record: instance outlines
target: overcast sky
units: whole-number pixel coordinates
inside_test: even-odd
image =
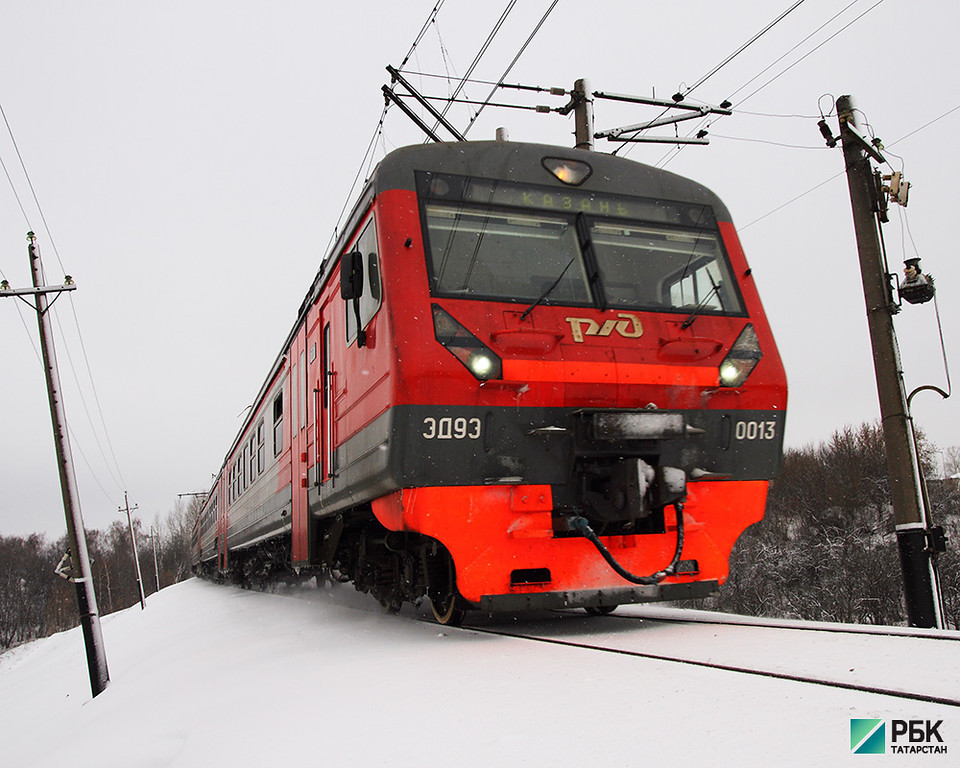
[[[170,511],[180,493],[206,490],[283,340],[322,258],[381,114],[386,64],[400,65],[436,0],[324,4],[302,0],[259,2],[8,2],[0,6],[0,99],[43,212],[38,209],[5,126],[0,124],[0,154],[24,208],[0,175],[0,270],[14,287],[30,284],[25,232],[35,229],[50,284],[70,273],[80,288],[56,304],[57,343],[86,526],[101,529],[117,519],[125,488],[146,525]],[[697,179],[724,198],[738,227],[789,376],[788,446],[826,441],[837,428],[879,418],[879,411],[842,155],[823,146],[816,122],[840,94],[852,94],[871,128],[887,143],[889,161],[913,183],[906,222],[896,209],[884,231],[892,271],[917,251],[936,278],[948,356],[960,361],[958,290],[960,265],[952,235],[960,196],[954,180],[960,108],[955,35],[960,9],[948,3],[808,0],[690,94],[713,104],[730,97],[736,113],[710,125],[711,145],[672,153],[664,145],[636,146],[626,156]],[[567,88],[584,76],[594,90],[666,97],[697,82],[794,3],[614,0],[594,5],[561,0],[506,81]],[[13,298],[0,299],[0,534],[63,533],[64,523],[34,313]],[[405,68],[426,73],[464,75],[507,4],[447,0]],[[907,307],[896,320],[908,390],[928,384],[946,387],[934,306]],[[512,140],[572,145],[572,121],[558,115],[488,108],[471,128],[470,139],[492,139],[497,126],[508,126]],[[515,7],[472,75],[497,81],[551,2],[524,0]],[[941,447],[960,444],[960,404],[923,392],[913,402],[917,424]],[[395,108],[388,113],[376,153],[423,140],[413,124]],[[655,117],[649,108],[597,102],[598,131]],[[501,90],[495,101],[562,106],[564,98]],[[445,80],[410,76],[425,93],[444,96],[454,87]],[[459,107],[449,115],[462,128],[475,108]],[[490,86],[471,85],[465,95],[483,100]]]

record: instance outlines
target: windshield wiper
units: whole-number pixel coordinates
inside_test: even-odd
[[[543,301],[547,298],[547,297],[559,284],[567,271],[577,258],[574,255],[570,260],[557,278],[521,315],[520,320],[524,320],[531,311]]]
[[[681,325],[682,330],[690,327],[706,304],[715,294],[719,294],[723,282],[713,282],[712,277],[711,279],[713,286],[709,292],[704,297],[687,318]]]

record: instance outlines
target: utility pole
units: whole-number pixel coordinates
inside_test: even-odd
[[[132,522],[131,511],[138,509],[136,505],[131,509],[128,500],[127,491],[124,492],[125,504],[125,508],[118,508],[118,511],[126,513],[130,532],[136,571],[136,579],[140,602],[142,611],[145,609],[145,601],[144,590],[142,584],[141,572],[134,529]]]
[[[158,593],[160,590],[160,583],[157,552],[157,532],[152,525],[151,528],[151,534],[153,553],[153,557],[155,566],[156,584],[156,589]]]
[[[911,626],[944,628],[944,615],[936,560],[937,552],[942,549],[942,539],[932,527],[923,500],[922,481],[906,394],[893,318],[899,307],[894,301],[890,275],[886,272],[879,232],[880,197],[883,193],[870,161],[885,162],[878,146],[868,141],[858,130],[851,96],[841,96],[837,101],[841,140],[851,201],[877,384],[885,446],[908,621]]]
[[[12,290],[5,281],[0,287],[0,296],[35,296],[35,305],[24,299],[37,313],[43,363],[60,477],[61,491],[70,548],[57,571],[75,584],[81,626],[85,644],[91,689],[94,698],[109,685],[109,677],[77,486],[63,403],[54,342],[48,311],[53,302],[48,302],[47,294],[56,293],[55,301],[63,291],[75,290],[76,286],[68,275],[61,286],[43,286],[41,260],[34,233],[30,231],[27,236],[33,289]]]
[[[571,104],[574,110],[575,130],[575,149],[594,150],[594,130],[593,97],[589,90],[589,82],[585,79],[577,79],[575,83],[574,89],[571,95]]]

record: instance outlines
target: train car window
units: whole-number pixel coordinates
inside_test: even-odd
[[[599,268],[606,298],[611,307],[630,309],[689,310],[699,306],[702,311],[741,315],[744,309],[717,235],[708,231],[593,221],[591,228],[591,241]]]
[[[298,427],[300,415],[299,414],[299,405],[300,401],[299,394],[299,386],[298,367],[295,363],[291,369],[291,390],[290,401],[291,419],[291,441],[296,433]]]
[[[363,255],[363,287],[360,299],[360,327],[364,330],[382,305],[382,287],[379,264],[375,222],[372,216],[353,247]],[[356,338],[357,332],[356,314],[351,300],[345,303],[347,338],[348,345]]]
[[[377,228],[372,216],[353,247],[363,255],[363,291],[360,295],[360,328],[364,329],[378,312],[383,301],[380,274],[380,262],[377,252]],[[347,344],[351,343],[357,336],[357,317],[351,300],[344,304],[347,321]]]
[[[273,405],[273,431],[274,457],[279,456],[283,449],[283,395],[281,391],[274,400]]]
[[[428,258],[432,292],[438,296],[535,301],[549,292],[542,302],[578,305],[590,304],[591,296],[573,221],[568,217],[533,214],[525,212],[510,213],[430,203],[424,207],[429,240]]]
[[[369,252],[367,258],[367,273],[371,303],[378,307],[381,301],[381,288],[378,256],[376,252]]]
[[[304,380],[297,383],[300,391],[298,421],[300,431],[305,429],[306,425],[308,398],[306,376],[307,378],[306,355],[305,351],[301,351],[300,356],[300,367]]]
[[[265,448],[264,437],[264,422],[262,418],[258,423],[256,432],[257,446],[257,469],[259,475],[264,471],[264,452]]]
[[[257,459],[255,439],[255,434],[252,434],[250,438],[248,447],[249,463],[249,475],[251,484],[257,479]]]

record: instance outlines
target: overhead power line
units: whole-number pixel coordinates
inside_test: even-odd
[[[458,97],[465,87],[467,80],[472,74],[494,39],[501,29],[507,18],[512,11],[516,4],[517,0],[509,0],[505,8],[468,68],[466,72],[449,98],[454,99]],[[453,102],[449,101],[447,105],[441,112],[441,116],[445,117]],[[439,118],[433,127],[434,133],[442,121]]]
[[[744,225],[740,226],[738,230],[742,231],[794,203],[843,175],[845,171],[840,171],[811,188]],[[885,146],[885,150],[889,154],[889,148],[898,144],[936,123],[940,120],[960,110],[960,104],[927,122]]]
[[[539,21],[502,74],[495,85],[486,98],[484,102],[473,116],[464,131],[464,135],[467,134],[484,108],[489,105],[490,100],[498,88],[503,87],[504,81],[548,18],[560,0],[553,0]]]
[[[421,29],[401,63],[399,69],[402,69],[413,54],[425,35],[431,23],[433,24],[445,0],[438,0],[438,1],[428,16]]]
[[[793,5],[788,8],[742,45],[691,86],[684,91],[684,95],[689,95],[693,90],[701,85],[713,76],[772,29],[790,14],[806,1],[804,0],[798,0]]]
[[[885,0],[879,0],[777,74],[737,102],[738,107],[774,82],[855,23],[879,6]],[[842,15],[860,0],[853,0],[783,54],[737,89],[726,100],[734,102],[736,95],[789,55],[795,51]],[[667,152],[655,165],[662,168],[682,150],[682,145]],[[710,124],[709,120],[704,120],[691,130],[691,134],[702,129]]]
[[[113,460],[113,469],[104,452],[83,393],[84,388],[74,366],[69,346],[65,342],[66,337],[60,324],[57,309],[52,309],[52,315],[57,318],[60,335],[64,342],[63,348],[70,362],[70,368],[77,386],[77,392],[81,400],[96,442],[111,478],[116,482],[113,470],[122,481],[122,473],[119,466],[106,423],[83,338],[83,334],[72,295],[68,299],[91,389],[93,394],[103,433]],[[30,190],[33,201],[61,270],[67,272],[60,255],[26,164],[12,128],[4,110],[0,104],[0,114],[20,164],[21,170]],[[32,227],[21,198],[5,164],[3,164],[4,171],[28,227],[32,231]],[[21,313],[21,320],[33,345],[33,338]],[[103,491],[103,485],[93,472],[94,479]],[[78,443],[78,450],[84,455]]]

